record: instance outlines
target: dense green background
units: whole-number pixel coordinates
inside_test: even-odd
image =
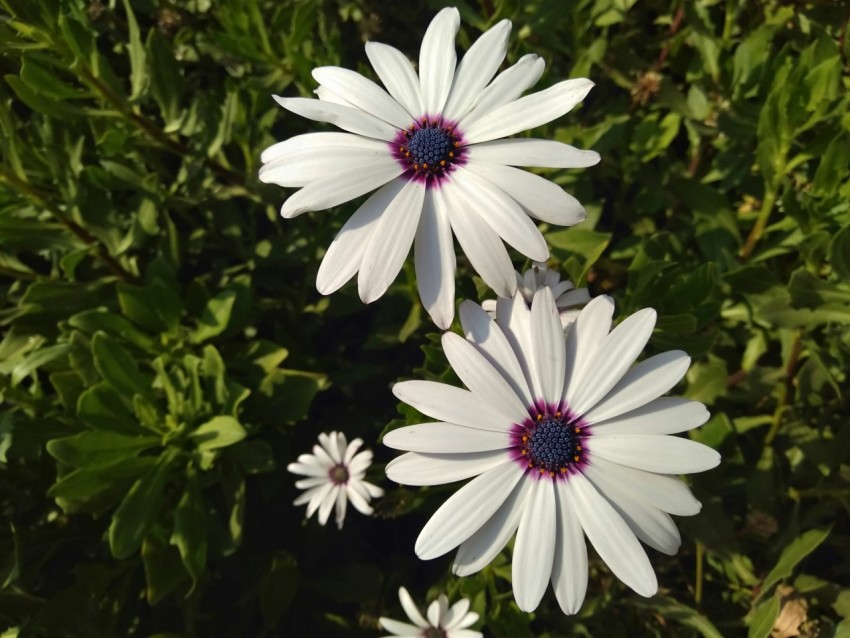
[[[541,87],[569,77],[589,76],[598,84],[580,109],[533,133],[601,152],[599,167],[546,173],[585,203],[590,218],[575,229],[550,229],[551,261],[578,282],[616,298],[620,315],[651,305],[660,317],[647,353],[683,347],[695,361],[679,392],[707,404],[714,417],[693,437],[722,451],[722,466],[690,480],[705,508],[697,518],[679,519],[684,543],[677,557],[650,552],[662,590],[646,600],[625,589],[598,559],[592,559],[587,600],[579,617],[563,617],[550,592],[535,614],[520,613],[512,603],[509,550],[474,578],[454,579],[448,557],[423,564],[413,556],[413,542],[424,521],[453,488],[403,489],[385,480],[380,467],[394,456],[379,444],[381,431],[400,416],[388,386],[401,377],[451,378],[407,266],[386,297],[366,308],[352,285],[326,299],[313,288],[320,255],[357,203],[283,222],[276,213],[287,193],[255,179],[262,148],[317,125],[280,110],[269,95],[310,95],[312,67],[330,64],[368,71],[362,44],[367,38],[389,42],[415,59],[424,28],[442,3],[393,3],[370,0],[0,0],[0,327],[0,586],[2,636],[375,636],[378,615],[403,618],[395,592],[403,583],[422,604],[440,591],[471,597],[485,634],[495,636],[769,636],[775,623],[802,624],[806,636],[850,636],[848,364],[850,360],[850,219],[847,7],[846,2],[558,0],[461,2],[460,49],[502,17],[515,23],[509,60],[534,51],[549,63]],[[343,531],[304,521],[286,465],[332,428],[364,439],[377,455],[370,479],[388,489],[372,519],[350,511]],[[458,297],[487,295],[460,258]]]

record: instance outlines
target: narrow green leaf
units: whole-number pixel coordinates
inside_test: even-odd
[[[123,0],[126,16],[129,35],[129,54],[131,70],[131,93],[130,100],[135,102],[145,91],[150,81],[146,51],[142,41],[138,24],[131,5],[130,0]]]
[[[807,531],[790,543],[782,552],[776,565],[763,580],[759,595],[756,600],[760,599],[772,589],[779,581],[790,576],[797,565],[817,548],[829,535],[832,527],[822,529],[815,529]]]
[[[191,433],[190,437],[202,452],[229,446],[238,442],[245,438],[246,432],[240,423],[232,416],[216,416],[200,426]]]
[[[126,397],[131,400],[134,395],[139,394],[151,398],[151,376],[140,372],[136,360],[119,342],[102,332],[97,332],[92,339],[92,351],[95,366],[105,381]]]
[[[48,441],[46,448],[49,454],[63,463],[78,468],[93,469],[107,467],[124,462],[125,458],[137,456],[139,452],[161,443],[159,437],[151,436],[133,437],[107,431],[88,431],[79,434]]]
[[[20,363],[16,365],[12,371],[11,378],[12,387],[16,386],[24,379],[40,367],[68,354],[71,349],[70,344],[62,343],[40,349],[28,354]]]
[[[192,581],[192,585],[187,595],[188,596],[194,591],[206,567],[207,553],[207,541],[205,519],[205,506],[197,483],[197,479],[194,475],[190,478],[188,487],[174,513],[174,528],[169,542],[178,548],[182,562]]]
[[[780,599],[775,596],[757,607],[751,618],[749,623],[748,638],[768,638],[772,631],[780,610]]]

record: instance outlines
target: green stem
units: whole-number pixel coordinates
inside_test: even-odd
[[[781,425],[783,414],[787,406],[789,398],[793,389],[794,374],[797,366],[802,348],[802,331],[797,331],[792,344],[785,370],[786,376],[785,382],[781,388],[779,400],[774,412],[770,428],[765,436],[764,443],[764,447],[770,446],[777,435]]]
[[[697,541],[696,546],[696,574],[694,600],[697,606],[701,604],[703,588],[704,568],[704,555],[705,551],[704,546],[701,542]]]
[[[740,252],[740,258],[742,262],[747,261],[751,254],[756,244],[762,236],[776,201],[776,189],[774,188],[767,192],[755,224],[751,230]]]

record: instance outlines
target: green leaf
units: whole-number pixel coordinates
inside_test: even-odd
[[[47,493],[51,497],[55,498],[58,505],[67,513],[78,511],[84,507],[97,510],[111,506],[123,497],[128,487],[155,464],[156,457],[126,457],[121,463],[104,467],[89,469],[78,469],[64,476],[51,486]]]
[[[174,567],[180,563],[180,556],[178,550],[167,542],[167,535],[162,527],[156,526],[142,542],[141,555],[145,574],[146,586],[146,596],[148,604],[154,606],[188,579],[185,570]]]
[[[131,92],[130,101],[136,101],[145,91],[150,81],[145,48],[142,42],[139,27],[131,5],[130,0],[122,0],[125,9],[129,36],[129,54],[131,70]]]
[[[226,290],[209,300],[200,317],[198,327],[192,334],[193,341],[198,343],[219,335],[227,328],[237,295],[236,290]]]
[[[68,321],[69,325],[91,335],[99,331],[104,332],[113,337],[122,339],[149,352],[156,352],[156,340],[147,334],[141,331],[132,323],[122,316],[100,309],[86,311],[73,315]]]
[[[94,469],[107,467],[117,464],[123,463],[126,458],[137,456],[139,452],[159,444],[160,438],[153,436],[133,437],[107,431],[89,431],[78,434],[48,441],[46,448],[49,454],[63,463],[77,468]]]
[[[206,567],[207,555],[207,542],[205,522],[205,506],[200,493],[195,475],[191,475],[188,487],[174,512],[174,528],[169,542],[177,547],[183,564],[192,581],[192,585],[187,595],[188,596],[194,591]]]
[[[11,378],[12,387],[16,386],[34,371],[40,367],[54,360],[64,356],[70,352],[71,348],[70,344],[62,343],[40,349],[28,354],[21,362],[16,365],[12,371]]]
[[[791,542],[783,551],[775,567],[771,570],[762,583],[757,601],[766,594],[781,580],[790,576],[797,565],[817,548],[829,535],[832,528],[809,530]]]
[[[139,426],[128,405],[125,398],[109,384],[104,381],[91,387],[80,395],[77,405],[77,412],[80,418],[88,425],[93,428],[134,435],[139,433]]]
[[[834,235],[829,250],[829,259],[835,273],[846,282],[850,283],[850,225],[846,225]]]
[[[769,638],[780,611],[780,599],[775,596],[757,607],[751,618],[749,623],[748,638]]]
[[[96,368],[105,381],[130,400],[136,393],[152,400],[151,384],[153,378],[140,372],[135,358],[114,339],[102,332],[97,332],[92,339],[92,351]]]
[[[545,234],[547,241],[553,247],[553,251],[562,261],[572,254],[581,258],[582,266],[580,273],[579,281],[572,282],[577,286],[581,285],[587,273],[596,262],[605,250],[611,239],[611,233],[602,233],[590,230],[572,228]]]
[[[179,74],[177,62],[171,47],[167,41],[157,29],[151,29],[147,39],[147,49],[153,72],[151,76],[151,93],[160,108],[160,113],[165,125],[163,130],[167,133],[172,133],[179,130],[182,120],[182,113],[179,103],[180,94],[183,83]]]
[[[168,450],[157,459],[155,466],[135,482],[113,515],[108,532],[110,548],[113,556],[120,559],[128,557],[138,550],[149,529],[157,519],[164,494],[164,489],[173,470],[173,465],[178,453],[176,450]]]
[[[191,433],[190,437],[196,444],[199,450],[203,452],[230,446],[244,439],[246,435],[246,431],[234,417],[228,416],[216,416],[200,426]]]
[[[33,57],[24,57],[22,61],[20,75],[22,81],[37,94],[42,95],[54,100],[72,99],[86,97],[85,93],[66,84],[50,70],[34,61]]]

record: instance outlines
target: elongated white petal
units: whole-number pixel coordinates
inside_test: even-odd
[[[393,47],[385,44],[374,42],[367,42],[365,46],[367,56],[372,66],[389,93],[407,112],[414,120],[424,113],[419,80],[411,63],[405,55]]]
[[[585,371],[595,363],[596,354],[609,333],[614,307],[613,299],[605,295],[600,295],[592,300],[582,311],[568,333],[566,345],[565,397],[571,408],[576,389],[580,386]]]
[[[578,473],[573,475],[565,483],[570,492],[583,529],[599,555],[617,577],[640,595],[648,597],[654,595],[657,590],[657,579],[645,552],[640,543],[623,519],[582,474]]]
[[[502,449],[497,451],[476,453],[428,454],[410,452],[393,459],[386,467],[386,476],[399,484],[418,486],[439,485],[464,480],[488,471],[495,467],[511,462]]]
[[[281,209],[281,215],[285,218],[291,218],[307,212],[327,209],[365,194],[389,182],[400,175],[405,169],[392,158],[388,156],[367,164],[361,165],[314,180],[289,197],[284,203]]]
[[[469,144],[479,143],[507,136],[545,124],[567,113],[583,99],[594,85],[592,81],[582,78],[563,81],[545,90],[523,97],[499,107],[472,122],[465,130],[464,140]]]
[[[315,94],[318,98],[320,100],[336,104],[359,110],[362,110],[344,98],[327,87],[319,85],[314,91]]]
[[[359,485],[359,482],[350,482],[346,487],[344,492],[355,508],[360,512],[366,515],[371,515],[374,511],[366,499],[367,491]]]
[[[653,309],[643,309],[628,317],[611,332],[600,345],[599,350],[600,355],[592,366],[585,369],[581,376],[571,388],[572,392],[568,402],[573,413],[582,415],[592,407],[614,387],[627,371],[647,343],[655,324],[656,314]]]
[[[506,54],[512,23],[508,20],[502,20],[478,38],[462,58],[455,74],[451,91],[443,111],[444,117],[450,120],[457,120],[468,111],[475,99],[494,76]]]
[[[701,509],[701,503],[696,499],[683,481],[675,477],[636,469],[606,460],[597,455],[593,459],[593,464],[598,470],[627,488],[639,490],[642,498],[651,505],[668,513],[681,516],[689,516],[697,514]]]
[[[672,436],[652,435],[616,435],[594,436],[592,442],[592,454],[616,463],[647,471],[668,474],[685,474],[705,471],[716,467],[720,461],[720,456],[716,451],[709,447],[691,440]]]
[[[438,115],[442,110],[451,88],[457,60],[454,41],[460,22],[459,12],[453,6],[440,11],[431,22],[424,36],[420,49],[419,64],[420,86],[427,115]]]
[[[402,606],[409,619],[418,627],[423,628],[427,628],[429,625],[418,609],[407,590],[403,587],[399,587],[399,599]]]
[[[461,192],[463,199],[470,203],[475,202],[475,211],[498,235],[502,240],[524,255],[536,261],[545,261],[549,254],[547,244],[541,233],[519,205],[502,190],[474,172],[463,167],[458,167],[455,182],[456,190]]]
[[[369,165],[386,160],[388,155],[386,143],[374,139],[374,148],[368,150],[357,148],[340,147],[332,150],[326,149],[313,149],[295,152],[290,155],[263,166],[259,172],[259,180],[265,183],[272,183],[285,187],[301,187],[313,181],[324,179],[329,175],[349,170],[353,166]]]
[[[323,153],[330,157],[340,149],[359,149],[369,151],[377,149],[389,149],[385,141],[348,133],[336,132],[319,132],[298,135],[268,147],[261,153],[261,161],[265,164],[272,164],[306,151],[312,151],[316,153]]]
[[[541,288],[535,293],[531,308],[531,329],[536,386],[538,396],[551,403],[557,404],[560,400],[564,382],[565,368],[565,352],[563,328],[549,288]]]
[[[329,495],[325,497],[319,505],[317,518],[321,525],[325,525],[329,518],[331,512],[339,499],[340,487],[335,485],[334,485]]]
[[[442,337],[443,350],[453,370],[470,391],[516,423],[520,423],[528,417],[527,407],[523,403],[504,378],[482,354],[469,342],[455,333],[447,332]]]
[[[676,397],[660,397],[638,408],[599,423],[594,417],[595,408],[586,414],[586,419],[592,423],[594,435],[623,434],[674,434],[690,430],[699,426],[706,422],[710,415],[704,405],[698,402]]]
[[[381,617],[379,621],[380,626],[384,629],[391,632],[395,636],[405,638],[409,636],[415,638],[422,635],[420,631],[416,626],[389,618]]]
[[[496,512],[471,536],[460,545],[452,568],[454,573],[460,576],[466,576],[478,572],[491,562],[502,550],[516,530],[522,513],[526,503],[526,499],[531,486],[531,481],[520,480]]]
[[[564,613],[572,615],[578,612],[585,598],[588,579],[588,568],[587,551],[583,533],[570,491],[563,482],[557,482],[555,486],[556,490],[557,517],[556,521],[557,531],[552,572],[552,583],[559,605]]]
[[[470,125],[495,109],[516,99],[525,91],[533,86],[540,78],[545,67],[545,61],[535,54],[526,54],[518,62],[501,73],[481,92],[466,115],[462,117],[460,123],[462,128]]]
[[[448,423],[437,422],[407,426],[391,431],[384,436],[383,443],[389,447],[400,450],[422,453],[454,453],[479,452],[506,449],[511,446],[508,433],[475,429]]]
[[[581,150],[569,145],[552,140],[520,138],[522,139],[501,139],[470,145],[468,149],[468,158],[475,161],[512,166],[525,166],[559,168],[582,168],[596,165],[601,159],[596,151]]]
[[[319,292],[326,295],[333,293],[345,284],[359,270],[364,251],[382,213],[398,194],[405,183],[403,179],[395,179],[376,191],[347,221],[329,247],[322,261],[318,272],[316,285]]]
[[[441,188],[448,209],[450,222],[458,242],[475,270],[487,284],[500,296],[511,296],[517,288],[513,267],[506,249],[498,235],[475,210],[479,207],[478,198],[458,187],[455,180],[446,181]]]
[[[504,165],[485,163],[470,159],[466,166],[467,170],[475,173],[503,191],[514,200],[530,215],[544,222],[564,226],[572,226],[586,219],[586,211],[577,200],[551,181],[523,170]]]
[[[326,122],[333,124],[344,130],[368,137],[387,141],[391,141],[397,133],[397,129],[381,119],[363,111],[327,101],[308,98],[284,98],[277,96],[273,96],[280,106],[292,112],[315,121]]]
[[[452,495],[435,513],[420,532],[415,545],[415,551],[418,557],[424,560],[429,560],[440,556],[450,551],[467,539],[485,523],[504,502],[522,476],[522,472],[515,463],[509,461],[493,468],[475,478]]]
[[[631,368],[603,399],[592,408],[585,416],[586,420],[595,423],[620,415],[646,404],[672,388],[684,376],[690,364],[690,358],[684,351],[669,351],[651,357]]]
[[[460,317],[462,326],[467,338],[473,342],[510,385],[525,406],[531,406],[534,398],[531,393],[513,349],[501,329],[482,307],[467,299],[460,305]]]
[[[547,479],[533,481],[520,521],[515,543],[512,567],[513,590],[518,607],[525,612],[533,611],[538,606],[550,579],[555,551],[556,521],[555,484]]]
[[[394,396],[428,416],[437,420],[479,429],[501,432],[507,432],[513,423],[510,415],[501,413],[486,401],[467,390],[436,382],[412,380],[396,383],[392,389]]]
[[[530,311],[519,291],[510,299],[501,299],[497,301],[496,309],[497,321],[514,351],[528,386],[534,392],[535,383],[532,371],[533,361],[533,349],[531,331],[531,320]]]
[[[446,615],[442,620],[442,626],[447,630],[459,625],[463,621],[470,606],[470,600],[463,598],[453,605],[448,611]]]
[[[338,67],[327,66],[313,69],[312,75],[320,83],[358,108],[377,117],[402,130],[411,124],[411,116],[390,95],[375,83],[354,71]]]
[[[445,330],[450,327],[454,316],[456,258],[448,212],[440,190],[436,189],[426,189],[425,200],[414,243],[416,277],[420,298],[424,307],[439,328]]]
[[[374,230],[370,234],[368,242],[363,254],[358,281],[358,287],[361,300],[365,303],[370,303],[382,296],[398,274],[411,248],[423,206],[425,188],[421,183],[408,180],[382,213]]]
[[[626,488],[591,465],[585,471],[585,475],[597,489],[614,507],[636,536],[646,544],[668,555],[674,555],[681,544],[681,538],[677,528],[668,514],[646,503],[636,491]]]

